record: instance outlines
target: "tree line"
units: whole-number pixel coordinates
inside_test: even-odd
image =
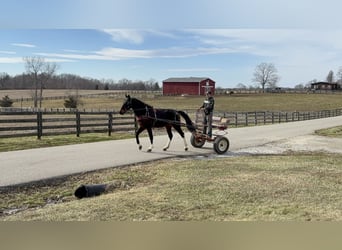
[[[42,89],[84,89],[91,90],[95,89],[102,90],[153,90],[157,91],[161,89],[158,82],[152,79],[145,81],[139,80],[133,81],[125,78],[117,81],[109,79],[110,80],[101,80],[90,78],[80,76],[72,74],[60,74],[51,76],[51,78],[47,80]],[[19,75],[11,76],[4,72],[0,74],[0,89],[35,89],[35,84],[32,80],[32,74],[24,73]]]
[[[257,83],[256,87],[262,86],[261,87],[263,91],[267,88],[278,88],[277,84],[280,78],[278,74],[278,70],[273,63],[266,63],[264,62],[256,66],[253,76],[252,82]],[[342,65],[338,70],[336,75],[333,70],[330,70],[325,80],[328,83],[338,83],[342,88]],[[316,78],[305,83],[299,83],[294,86],[295,89],[310,89],[312,83],[320,82]],[[237,88],[242,89],[247,89],[247,86],[241,83],[237,84]],[[252,85],[250,88],[254,88]]]
[[[71,74],[63,74],[57,75],[56,72],[60,66],[55,63],[46,61],[45,58],[37,56],[38,57],[24,57],[25,66],[26,72],[20,75],[11,76],[6,73],[0,73],[0,89],[32,89],[33,93],[34,107],[41,107],[43,98],[43,89],[84,89],[107,90],[152,90],[156,91],[160,89],[159,83],[152,79],[145,81],[132,81],[127,79],[123,79],[116,82],[112,80],[101,80],[83,77]],[[7,105],[11,105],[6,98],[1,101],[1,106]]]

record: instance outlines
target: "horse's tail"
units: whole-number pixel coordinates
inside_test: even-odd
[[[196,131],[196,127],[195,126],[188,115],[183,111],[179,110],[176,112],[178,113],[184,118],[186,122],[186,126],[187,128],[190,132],[194,132]]]

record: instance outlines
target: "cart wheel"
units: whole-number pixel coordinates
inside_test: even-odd
[[[226,137],[222,136],[220,136],[216,138],[214,142],[214,146],[213,146],[216,153],[218,154],[222,154],[226,152],[228,150],[229,146],[229,141]]]
[[[200,148],[205,144],[205,139],[200,137],[197,137],[193,134],[192,133],[190,140],[191,143],[193,147]]]

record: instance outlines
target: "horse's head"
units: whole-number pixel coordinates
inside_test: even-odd
[[[130,96],[131,95],[126,95],[126,99],[121,108],[119,113],[122,115],[126,113],[128,110],[132,108],[132,100]]]

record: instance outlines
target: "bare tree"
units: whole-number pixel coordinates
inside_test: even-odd
[[[0,73],[0,88],[3,88],[5,86],[5,82],[9,80],[10,78],[8,74],[6,73]]]
[[[53,63],[46,62],[44,58],[42,57],[24,57],[23,59],[25,63],[25,66],[27,73],[31,75],[33,80],[34,88],[34,107],[38,107],[38,98],[39,100],[39,107],[41,107],[42,101],[43,90],[46,83],[53,75],[56,72],[57,68],[57,64]],[[39,91],[39,97],[38,94],[38,89]]]
[[[326,78],[326,81],[329,83],[333,83],[334,81],[334,72],[331,70],[330,70]]]
[[[342,66],[340,67],[339,68],[339,69],[336,75],[337,77],[337,81],[341,86],[342,84]]]
[[[247,86],[246,85],[242,83],[238,83],[236,86],[237,89],[247,89]]]
[[[277,70],[274,65],[273,63],[265,63],[265,62],[256,66],[254,74],[253,82],[260,84],[262,87],[264,93],[265,86],[267,85],[273,87],[275,87],[279,79],[279,77],[277,74]]]

